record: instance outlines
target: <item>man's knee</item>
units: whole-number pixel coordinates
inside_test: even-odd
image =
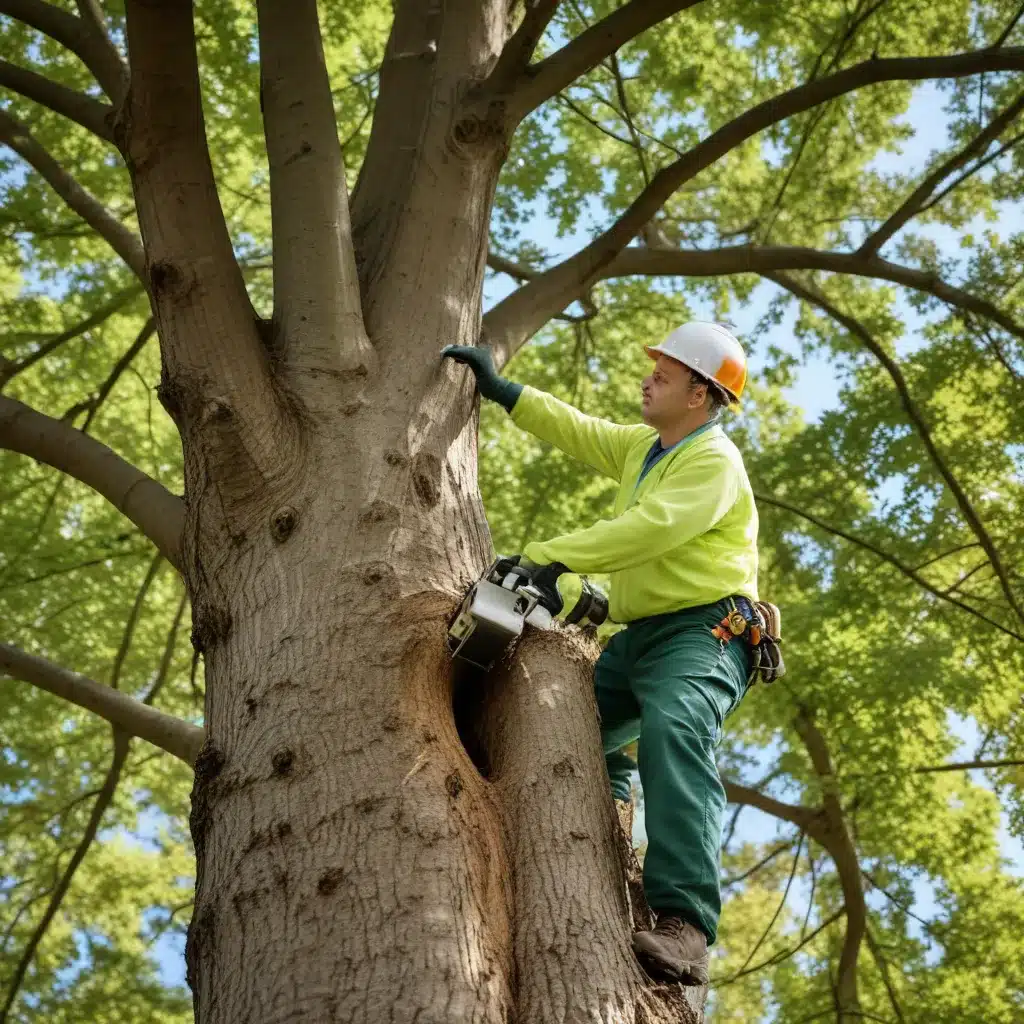
[[[691,748],[695,750],[710,750],[714,746],[717,734],[717,725],[713,714],[698,693],[688,699],[673,701],[669,706],[654,706],[650,703],[645,707],[641,727],[641,742],[648,751],[675,748]]]

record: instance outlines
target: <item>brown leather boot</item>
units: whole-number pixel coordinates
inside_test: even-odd
[[[634,953],[647,972],[654,978],[677,982],[687,986],[705,985],[709,982],[707,940],[700,930],[678,917],[667,914],[659,914],[654,930],[638,932],[634,935],[632,943]]]

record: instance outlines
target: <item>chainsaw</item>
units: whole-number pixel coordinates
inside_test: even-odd
[[[517,642],[527,625],[540,629],[549,629],[555,615],[563,611],[563,603],[555,582],[558,575],[569,570],[559,563],[549,566],[521,565],[519,556],[498,558],[468,591],[448,631],[448,642],[452,655],[486,671]],[[566,624],[588,623],[597,626],[606,620],[608,611],[607,597],[586,580],[582,580],[582,593],[575,605],[564,617]]]

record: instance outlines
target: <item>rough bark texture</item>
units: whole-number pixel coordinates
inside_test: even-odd
[[[661,986],[654,990],[630,951],[632,924],[624,872],[636,862],[613,805],[601,751],[597,710],[592,688],[592,668],[599,649],[576,630],[529,635],[506,670],[489,678],[480,717],[491,778],[501,805],[514,897],[512,920],[518,1020],[611,1022],[669,1019],[684,1022],[699,1020],[704,991]],[[641,927],[649,924],[638,907]]]

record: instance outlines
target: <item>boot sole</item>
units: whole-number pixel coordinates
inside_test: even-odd
[[[668,980],[690,988],[709,984],[709,975],[707,967],[698,962],[670,963],[661,959],[646,949],[640,948],[634,943],[633,950],[636,957],[649,976],[656,980]]]

